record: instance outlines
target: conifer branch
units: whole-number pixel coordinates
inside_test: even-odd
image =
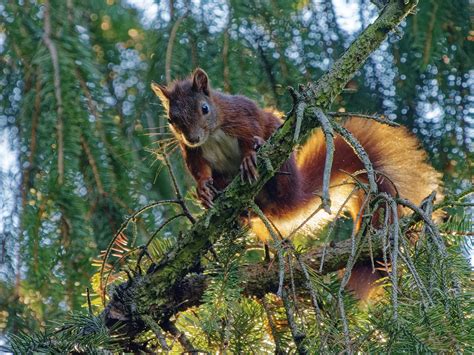
[[[51,37],[52,33],[51,22],[51,8],[49,0],[45,0],[44,5],[45,5],[44,16],[44,31],[43,40],[48,49],[49,50],[53,67],[53,79],[57,110],[57,122],[56,127],[57,131],[58,167],[58,181],[59,185],[62,185],[64,181],[64,132],[63,111],[63,107],[61,87],[61,79],[58,54],[57,48]]]
[[[187,15],[187,11],[185,14],[178,18],[172,27],[170,33],[166,52],[165,71],[166,82],[167,84],[171,83],[171,65],[174,43],[177,33],[179,27],[186,17]]]
[[[436,18],[439,6],[439,2],[433,1],[430,3],[432,4],[431,15],[428,27],[427,36],[424,47],[423,54],[423,66],[427,66],[430,60],[431,56],[431,51],[433,39],[433,33],[436,20]]]
[[[28,166],[25,167],[23,171],[23,178],[21,192],[21,203],[22,209],[26,209],[28,193],[30,189],[32,171],[34,167],[34,161],[36,157],[37,145],[37,132],[40,118],[41,100],[41,71],[38,67],[36,75],[34,106],[31,129],[29,154],[28,161]],[[15,295],[19,298],[20,292],[22,257],[22,250],[23,238],[24,222],[22,221],[21,226],[21,230],[18,236],[18,248],[16,252],[15,287]]]
[[[97,188],[100,195],[104,195],[105,191],[101,180],[97,164],[94,158],[91,150],[84,136],[82,134],[80,137],[81,144],[83,148],[90,166],[91,166],[92,171]]]
[[[223,63],[223,75],[224,91],[227,93],[231,91],[230,77],[229,62],[229,55],[230,29],[232,18],[231,7],[229,7],[228,21],[224,30],[223,39],[222,61]]]

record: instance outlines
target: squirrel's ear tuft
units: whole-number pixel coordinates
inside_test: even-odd
[[[207,75],[205,71],[200,68],[198,68],[194,71],[193,76],[193,89],[198,92],[202,92],[206,95],[209,96],[210,92],[208,75]]]
[[[159,97],[162,104],[166,111],[170,110],[169,109],[169,102],[170,94],[166,87],[162,85],[156,83],[152,81],[151,83],[151,87],[155,94]]]

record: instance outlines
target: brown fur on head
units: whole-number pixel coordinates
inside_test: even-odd
[[[167,87],[154,83],[151,84],[152,89],[160,99],[168,115],[168,120],[170,128],[178,139],[189,147],[197,147],[205,143],[210,134],[217,129],[218,124],[216,107],[212,99],[208,76],[203,69],[197,68],[189,79],[176,81]]]

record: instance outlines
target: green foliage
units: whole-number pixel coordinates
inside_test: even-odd
[[[351,337],[356,340],[353,345],[355,351],[375,353],[398,352],[418,353],[459,352],[471,352],[474,339],[471,330],[474,324],[470,315],[473,307],[469,265],[460,253],[462,237],[449,238],[448,258],[443,260],[434,250],[430,241],[424,238],[404,252],[412,258],[419,277],[428,292],[424,294],[405,264],[399,269],[398,298],[397,308],[398,318],[393,320],[394,306],[389,297],[393,289],[389,280],[381,280],[386,293],[367,306],[361,305],[348,293],[343,296]],[[246,353],[258,350],[262,353],[273,353],[277,348],[285,352],[293,352],[295,348],[281,300],[273,295],[267,295],[264,301],[241,296],[241,280],[238,266],[246,264],[245,238],[239,238],[235,244],[224,240],[215,246],[216,259],[208,262],[208,272],[211,278],[201,306],[180,313],[175,324],[182,330],[197,349],[209,351],[230,351],[234,353]],[[299,294],[295,299],[297,323],[306,333],[304,344],[309,353],[322,352],[345,352],[342,320],[339,315],[338,296],[340,281],[335,275],[321,276],[312,270],[311,282],[318,291],[318,301],[321,311],[320,324],[316,320],[316,316],[311,305],[298,285],[291,293]],[[98,317],[76,315],[61,323],[61,327],[45,333],[21,334],[11,337],[11,349],[19,353],[25,353],[27,349],[66,351],[72,349],[97,352],[113,348],[113,340]],[[441,226],[442,233],[465,232],[459,226],[471,228],[473,224],[462,219],[454,219]],[[183,351],[180,344],[168,336],[168,344],[173,344],[172,351]],[[443,264],[441,269],[434,269],[433,261]],[[158,346],[157,340],[147,342],[149,346]],[[154,339],[149,333],[142,339]]]
[[[114,343],[117,339],[113,339],[110,335],[110,331],[103,323],[100,317],[88,315],[75,314],[70,316],[66,319],[56,328],[51,328],[47,330],[33,333],[20,333],[16,335],[12,334],[7,338],[9,345],[0,350],[11,352],[15,354],[45,353],[70,353],[74,352],[92,354],[105,354],[118,349]]]
[[[178,319],[177,325],[191,334],[190,340],[196,348],[218,351],[230,351],[234,353],[247,353],[258,349],[263,352],[269,352],[271,348],[269,335],[265,333],[265,323],[264,310],[257,300],[241,296],[242,290],[241,286],[242,278],[239,272],[239,265],[249,261],[245,249],[245,239],[241,238],[231,241],[224,238],[214,245],[216,259],[211,261],[206,268],[206,273],[211,277],[203,297],[204,304],[196,310],[192,309],[182,313]]]
[[[421,245],[415,251],[413,258],[417,272],[426,288],[428,294],[423,294],[408,270],[404,270],[404,276],[400,278],[399,317],[397,323],[392,320],[393,306],[385,302],[375,306],[372,312],[374,316],[372,325],[377,331],[377,337],[384,340],[380,342],[372,342],[367,350],[378,352],[392,351],[414,353],[431,353],[450,352],[469,353],[473,351],[474,337],[471,330],[474,325],[471,315],[473,307],[472,287],[471,278],[472,270],[460,251],[463,240],[458,237],[450,238],[449,256],[444,260],[439,254],[433,253],[433,249],[428,240],[423,240]],[[453,220],[444,224],[441,229],[450,233],[458,232],[459,220]],[[472,230],[472,223],[468,230]]]
[[[347,293],[344,298],[351,337],[357,341],[353,344],[355,351],[382,353],[391,352],[406,352],[410,353],[429,352],[433,353],[453,351],[472,352],[473,336],[471,330],[474,324],[469,314],[473,308],[469,266],[466,260],[460,253],[462,238],[456,237],[449,240],[449,257],[445,259],[435,251],[428,238],[423,238],[405,253],[411,257],[422,284],[426,286],[426,295],[417,285],[414,276],[405,264],[400,268],[398,290],[399,297],[397,305],[398,319],[394,321],[394,306],[389,297],[393,290],[389,280],[381,280],[386,293],[368,306],[362,306]],[[274,352],[276,340],[280,349],[286,352],[295,350],[281,302],[277,297],[267,297],[273,322],[277,324],[276,339],[268,324],[268,316],[262,308],[262,302],[238,296],[238,278],[222,276],[230,274],[221,271],[217,280],[213,279],[203,299],[205,303],[197,309],[187,311],[179,316],[178,325],[187,331],[198,348],[210,351],[222,350],[225,343],[226,329],[230,350],[246,352],[250,349],[259,349],[263,352]],[[345,351],[342,320],[339,315],[338,296],[340,281],[335,275],[321,276],[312,270],[312,284],[318,291],[318,302],[321,309],[320,328],[310,302],[297,296],[297,324],[306,331],[305,345],[310,353],[321,352],[337,353]],[[440,226],[443,233],[463,232],[460,226],[473,228],[462,220],[454,219]],[[245,334],[250,348],[239,348],[239,334]],[[247,323],[240,324],[235,320],[251,316],[255,319],[250,328]],[[302,286],[297,286],[295,291],[299,294]],[[228,297],[224,303],[224,294]],[[455,287],[460,287],[458,294]],[[256,329],[258,325],[265,328]]]
[[[70,1],[50,0],[51,41],[56,45],[59,74],[55,71],[55,57],[45,44],[45,2],[15,1],[0,3],[0,127],[14,153],[15,164],[7,171],[0,169],[0,331],[14,334],[8,339],[14,352],[98,352],[113,349],[104,326],[95,317],[73,316],[56,331],[47,326],[49,320],[62,318],[67,312],[79,310],[86,302],[84,290],[91,286],[94,312],[102,310],[101,288],[95,263],[105,261],[99,257],[128,215],[157,199],[174,198],[173,188],[160,160],[151,152],[162,146],[174,151],[171,160],[180,189],[186,197],[192,197],[192,183],[183,166],[176,144],[167,130],[161,106],[149,88],[150,80],[165,83],[167,65],[172,78],[184,77],[199,65],[209,73],[213,87],[229,92],[246,94],[261,105],[287,110],[291,101],[286,88],[317,78],[329,68],[360,31],[350,32],[339,20],[341,16],[333,1],[184,1],[156,2],[158,17],[147,24],[142,13],[124,1]],[[416,13],[370,59],[332,106],[334,111],[378,112],[407,126],[420,137],[434,164],[444,175],[446,194],[471,185],[473,150],[472,96],[473,41],[467,1],[421,0]],[[351,334],[362,352],[472,352],[472,321],[467,315],[472,309],[472,286],[468,282],[469,267],[460,254],[473,246],[455,236],[472,230],[468,215],[464,220],[452,219],[442,229],[449,247],[449,258],[438,263],[438,256],[426,238],[409,253],[433,303],[430,307],[406,265],[400,268],[398,322],[393,323],[390,282],[386,282],[387,295],[377,305],[361,310],[347,293],[343,297]],[[242,296],[241,265],[262,259],[259,248],[242,238],[234,245],[223,239],[214,247],[217,257],[208,254],[202,261],[211,280],[201,306],[178,315],[177,324],[197,347],[214,351],[249,352],[259,348],[264,353],[276,350],[295,351],[281,300],[267,295],[268,311],[259,300]],[[306,298],[294,300],[298,308],[297,325],[306,331],[305,345],[312,351],[344,352],[343,325],[338,315],[337,296],[340,284],[335,274],[322,277],[311,271],[311,282],[318,291],[323,325],[318,329],[313,307]],[[176,210],[159,207],[144,212],[131,223],[107,263],[111,286],[128,279],[125,270],[135,272],[141,248]],[[154,237],[141,264],[144,271],[177,244],[185,223],[179,218]],[[352,21],[365,26],[378,10],[368,0],[359,0]],[[59,130],[63,134],[64,184],[59,181]],[[462,293],[453,296],[449,282],[458,277]],[[345,235],[349,221],[337,224],[332,235]],[[309,247],[321,242],[301,239],[298,245]],[[457,206],[449,214],[462,215],[465,206]],[[175,45],[168,63],[165,55],[171,43]],[[178,20],[175,38],[169,39]],[[57,79],[62,103],[58,104]],[[57,127],[61,115],[64,127]],[[277,329],[271,330],[271,318]]]

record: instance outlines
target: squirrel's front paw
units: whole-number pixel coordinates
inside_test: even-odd
[[[242,162],[240,168],[242,182],[247,180],[250,183],[257,180],[257,179],[259,175],[257,169],[257,156],[255,151],[252,151],[242,158]]]
[[[215,198],[217,191],[214,186],[212,178],[208,178],[210,179],[203,180],[199,182],[197,188],[197,192],[198,196],[205,208],[211,208],[213,205],[213,199]]]
[[[254,136],[253,139],[253,147],[256,152],[260,147],[264,145],[265,141],[262,137],[258,136]]]

